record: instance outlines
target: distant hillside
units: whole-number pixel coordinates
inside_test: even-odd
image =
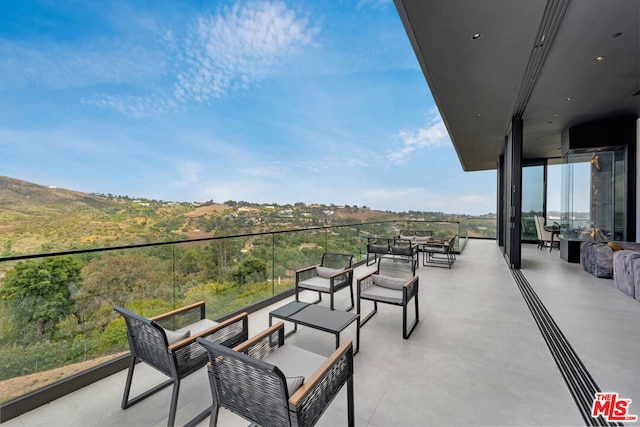
[[[398,219],[406,215],[347,206],[304,205],[299,203],[285,206],[252,204],[247,202],[205,203],[180,203],[130,198],[125,196],[97,195],[40,185],[7,177],[0,177],[0,254],[4,256],[62,251],[76,249],[124,245],[147,242],[169,241],[212,236],[313,226]]]
[[[164,230],[153,229],[149,223],[143,225],[150,211],[142,206],[138,209],[132,201],[87,194],[59,188],[48,187],[6,177],[0,177],[0,253],[7,255],[44,252],[156,240],[168,237]],[[154,213],[153,224],[164,217],[171,216],[181,209],[178,204],[177,209]]]

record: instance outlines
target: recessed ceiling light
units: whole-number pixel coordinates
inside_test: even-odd
[[[573,100],[572,99],[571,97],[570,97],[568,97],[564,99],[568,102]]]
[[[482,116],[481,114],[477,114],[478,119],[479,117],[483,117]]]
[[[482,33],[478,33],[480,32],[473,34],[472,39],[472,40],[476,40],[482,37]]]
[[[607,58],[604,56],[597,56],[595,59],[596,62],[600,62],[605,60]]]

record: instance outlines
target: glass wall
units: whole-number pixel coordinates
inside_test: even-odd
[[[522,171],[522,232],[521,237],[522,241],[537,241],[537,235],[534,218],[535,215],[545,216],[545,168],[544,163],[539,162],[536,164],[524,164]]]
[[[562,198],[561,195],[562,184],[562,169],[561,158],[549,159],[547,167],[546,218],[548,223],[561,223]]]
[[[596,149],[589,149],[571,150],[563,156],[563,165],[562,236],[566,238],[579,239],[593,239],[602,241],[617,240],[624,240],[626,215],[625,189],[626,165],[626,146],[621,146]]]

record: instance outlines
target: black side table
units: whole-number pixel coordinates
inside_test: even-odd
[[[560,237],[560,258],[570,263],[580,263],[580,245],[585,240],[577,239],[567,239]]]

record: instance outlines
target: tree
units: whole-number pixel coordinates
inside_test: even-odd
[[[40,262],[29,261],[17,263],[14,270],[7,273],[5,280],[5,285],[0,291],[0,298],[7,302],[7,307],[11,314],[16,326],[25,339],[30,339],[35,332],[35,338],[39,341],[51,336],[57,322],[75,311],[75,305],[71,295],[80,287],[82,262],[70,257],[56,257]]]
[[[267,265],[265,260],[251,257],[241,262],[234,274],[234,279],[241,284],[249,282],[257,282],[266,280],[267,272]]]

